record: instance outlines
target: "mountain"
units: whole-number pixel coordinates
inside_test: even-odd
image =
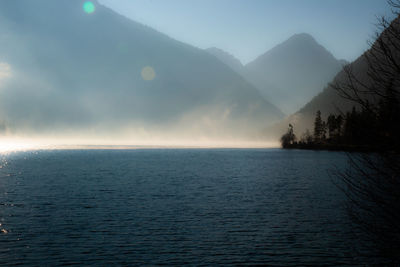
[[[317,42],[310,34],[296,34],[284,42],[278,45],[245,66],[246,72],[245,77],[257,87],[264,95],[268,99],[287,114],[291,114],[303,106],[307,101],[320,92],[325,85],[334,78],[336,74],[340,71],[344,62],[336,59],[333,55]]]
[[[349,76],[347,71],[342,69],[322,90],[300,109],[280,123],[274,126],[269,128],[269,132],[274,132],[276,137],[285,132],[289,123],[293,124],[298,135],[302,133],[307,129],[312,130],[316,112],[320,110],[324,119],[330,114],[337,114],[344,113],[351,110],[357,104],[340,96],[332,85],[338,84],[343,86],[344,85],[350,84]],[[392,35],[398,33],[400,28],[400,17],[398,17],[391,22],[391,31],[384,31],[372,45],[370,49],[365,52],[357,59],[353,62],[347,65],[346,69],[350,71],[354,78],[360,82],[357,86],[362,92],[367,88],[376,87],[375,83],[370,74],[372,70],[369,64],[368,58],[382,63],[378,67],[375,63],[376,77],[390,77],[393,70],[387,67],[381,68],[385,65],[395,68],[392,62],[400,62],[400,54],[398,49],[399,45],[399,37],[393,38]],[[376,103],[380,99],[372,96],[371,95],[358,93],[363,99],[368,99],[370,103]],[[390,57],[383,57],[389,50],[392,53]],[[375,89],[380,90],[385,88],[378,87]],[[380,45],[381,41],[386,45]],[[381,48],[385,46],[385,51]]]
[[[237,73],[243,76],[245,73],[245,69],[243,65],[240,61],[240,60],[235,57],[227,52],[221,49],[215,47],[211,47],[211,48],[206,49],[207,52],[214,56],[223,63],[228,66]]]
[[[14,0],[0,2],[0,61],[7,69],[8,75],[0,75],[0,115],[9,132],[50,132],[56,134],[63,131],[72,134],[81,131],[112,134],[121,131],[164,134],[194,136],[208,136],[225,134],[236,135],[247,135],[280,119],[283,115],[279,109],[264,99],[257,89],[228,67],[213,56],[206,52],[175,40],[150,28],[130,20],[93,1],[93,6],[85,12],[83,0]]]

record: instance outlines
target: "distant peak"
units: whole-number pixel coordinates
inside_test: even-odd
[[[298,33],[300,34],[296,34],[289,38],[288,41],[294,41],[311,42],[316,42],[315,38],[311,35],[307,33]]]

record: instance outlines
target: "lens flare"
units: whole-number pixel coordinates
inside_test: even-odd
[[[147,66],[143,68],[141,72],[141,77],[142,75],[143,80],[147,81],[151,81],[155,79],[156,75],[155,71],[152,67],[148,66]]]
[[[11,66],[7,63],[0,62],[0,80],[4,78],[7,78],[11,76]]]
[[[95,10],[95,5],[92,3],[94,2],[88,1],[83,4],[83,8],[84,12],[86,12],[88,14],[92,14]]]

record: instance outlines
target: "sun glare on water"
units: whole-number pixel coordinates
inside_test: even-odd
[[[31,150],[36,148],[36,145],[32,143],[26,141],[18,140],[4,140],[0,141],[0,153],[12,152],[16,151],[20,151]]]
[[[196,148],[200,149],[205,148],[275,148],[279,147],[279,144],[272,142],[242,141],[238,140],[167,140],[156,139],[152,140],[148,139],[145,140],[135,139],[135,141],[122,139],[118,139],[118,141],[107,139],[97,139],[57,138],[53,137],[43,138],[22,138],[2,137],[4,138],[0,138],[0,154],[23,151],[38,150],[55,150],[86,149],[90,150],[97,149],[155,149],[160,148],[164,149],[169,148],[169,149]]]

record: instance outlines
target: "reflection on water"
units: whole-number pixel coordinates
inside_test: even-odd
[[[187,264],[201,265],[232,264],[302,265],[306,264],[329,265],[342,265],[359,263],[353,254],[352,228],[344,215],[343,197],[331,182],[325,169],[330,165],[343,166],[347,160],[343,154],[331,152],[289,151],[257,149],[172,150],[152,149],[146,150],[86,150],[19,152],[3,155],[3,167],[0,171],[0,249],[2,253],[0,265],[22,264],[29,265],[93,264],[98,265],[118,264],[122,265]]]

